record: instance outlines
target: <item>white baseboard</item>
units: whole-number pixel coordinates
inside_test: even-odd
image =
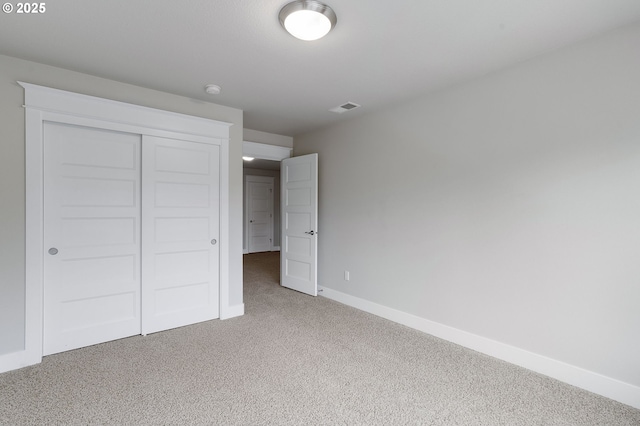
[[[224,309],[224,312],[221,311],[220,315],[220,319],[223,320],[232,318],[244,315],[244,304],[239,304],[237,305],[229,306]]]
[[[22,368],[41,362],[42,357],[35,357],[30,354],[25,350],[21,350],[16,352],[0,355],[0,374],[5,372]]]
[[[39,364],[42,360],[42,356],[31,353],[31,354],[24,350],[19,351],[6,354],[0,354],[0,373],[2,373],[22,368],[30,365]],[[220,315],[220,320],[228,319],[244,315],[244,304],[239,304],[237,305],[229,306],[221,310]]]
[[[553,359],[493,340],[388,307],[331,289],[324,287],[319,294],[330,299],[429,334],[468,348],[528,369],[572,385],[640,409],[640,387],[636,386]]]

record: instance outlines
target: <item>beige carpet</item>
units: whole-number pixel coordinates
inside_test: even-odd
[[[278,253],[245,255],[245,316],[225,321],[217,320],[146,336],[139,336],[46,357],[42,364],[0,375],[0,424],[129,424],[318,425],[640,425],[640,411],[320,297],[314,298],[278,286]]]

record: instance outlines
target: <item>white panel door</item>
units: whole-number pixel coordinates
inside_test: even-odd
[[[140,135],[45,122],[44,129],[44,343],[43,355],[51,354],[133,335],[140,333]]]
[[[142,289],[143,335],[154,332],[216,318],[219,316],[219,200],[220,183],[219,166],[219,146],[143,135],[142,173],[143,177],[142,211],[143,219],[142,231],[143,251],[142,267],[143,283]]]
[[[312,154],[282,160],[281,171],[282,236],[281,243],[281,285],[313,296],[317,295],[317,174],[318,154]]]
[[[248,229],[248,251],[251,253],[269,251],[272,249],[273,228],[273,178],[262,178],[263,181],[252,181],[251,178],[256,179],[256,177],[248,176],[247,179],[247,212],[249,220]]]

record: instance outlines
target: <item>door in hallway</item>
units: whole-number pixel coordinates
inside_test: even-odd
[[[247,226],[248,238],[248,252],[251,253],[269,251],[273,250],[273,221],[274,177],[247,176],[246,181],[247,201],[246,199],[248,222]]]

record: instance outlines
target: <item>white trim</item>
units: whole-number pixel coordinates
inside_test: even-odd
[[[25,345],[24,350],[18,351],[0,356],[0,372],[8,371],[42,362],[43,344],[42,338],[43,328],[43,294],[42,290],[43,268],[43,181],[43,134],[42,127],[43,115],[41,111],[26,109],[25,114],[25,138],[32,143],[26,143],[25,150],[25,221],[26,225],[25,236]]]
[[[25,107],[42,111],[60,113],[73,116],[92,118],[115,123],[128,124],[149,129],[177,132],[184,134],[218,138],[229,139],[228,128],[233,124],[224,122],[172,112],[81,94],[17,81],[25,90]]]
[[[229,123],[222,122],[78,94],[26,83],[18,82],[25,90],[25,174],[26,189],[25,282],[25,346],[23,350],[0,356],[0,372],[38,363],[42,361],[43,311],[43,192],[43,123],[49,121],[172,138],[176,138],[205,143],[213,143],[221,146],[220,185],[220,202],[222,207],[220,213],[220,319],[242,315],[243,305],[229,306],[229,176]]]
[[[253,182],[262,183],[271,183],[271,196],[270,211],[271,221],[270,232],[271,250],[273,247],[273,243],[275,236],[275,228],[274,224],[275,216],[274,206],[275,202],[275,177],[264,176],[246,175],[245,178],[244,204],[245,208],[244,223],[244,227],[245,231],[243,244],[246,249],[246,253],[250,253],[249,248],[249,184]]]
[[[225,309],[225,313],[224,317],[221,313],[220,320],[224,320],[244,315],[245,311],[244,310],[244,304],[240,304],[236,305],[230,305]]]
[[[19,350],[21,351],[13,352],[9,353],[0,355],[0,373],[18,369],[22,368],[39,363],[42,359],[41,355],[36,358],[29,357],[30,354],[25,350]]]
[[[640,409],[640,387],[629,384],[594,372],[490,339],[375,303],[338,291],[324,287],[319,294],[327,298],[443,339],[556,379],[572,385]]]
[[[233,309],[229,304],[230,293],[229,282],[230,248],[229,217],[229,144],[224,142],[221,146],[220,157],[220,222],[219,226],[220,242],[220,275],[219,314],[221,320],[235,315],[228,313]]]
[[[256,158],[277,161],[281,161],[286,158],[291,158],[293,149],[286,147],[266,144],[248,141],[243,141],[243,156],[248,156]],[[246,208],[242,208],[245,210],[244,217],[243,254],[249,254],[248,241],[248,225],[247,221]],[[243,197],[244,206],[246,206],[246,182],[244,186],[245,193]],[[272,242],[275,238],[275,235],[272,236]],[[279,188],[274,188],[274,191],[281,189]],[[275,246],[273,246],[272,250],[276,250]],[[277,251],[281,250],[278,246]],[[273,232],[275,234],[275,226]]]
[[[247,156],[262,159],[280,161],[286,158],[290,158],[292,153],[292,148],[259,143],[247,141],[243,141],[243,156]]]

